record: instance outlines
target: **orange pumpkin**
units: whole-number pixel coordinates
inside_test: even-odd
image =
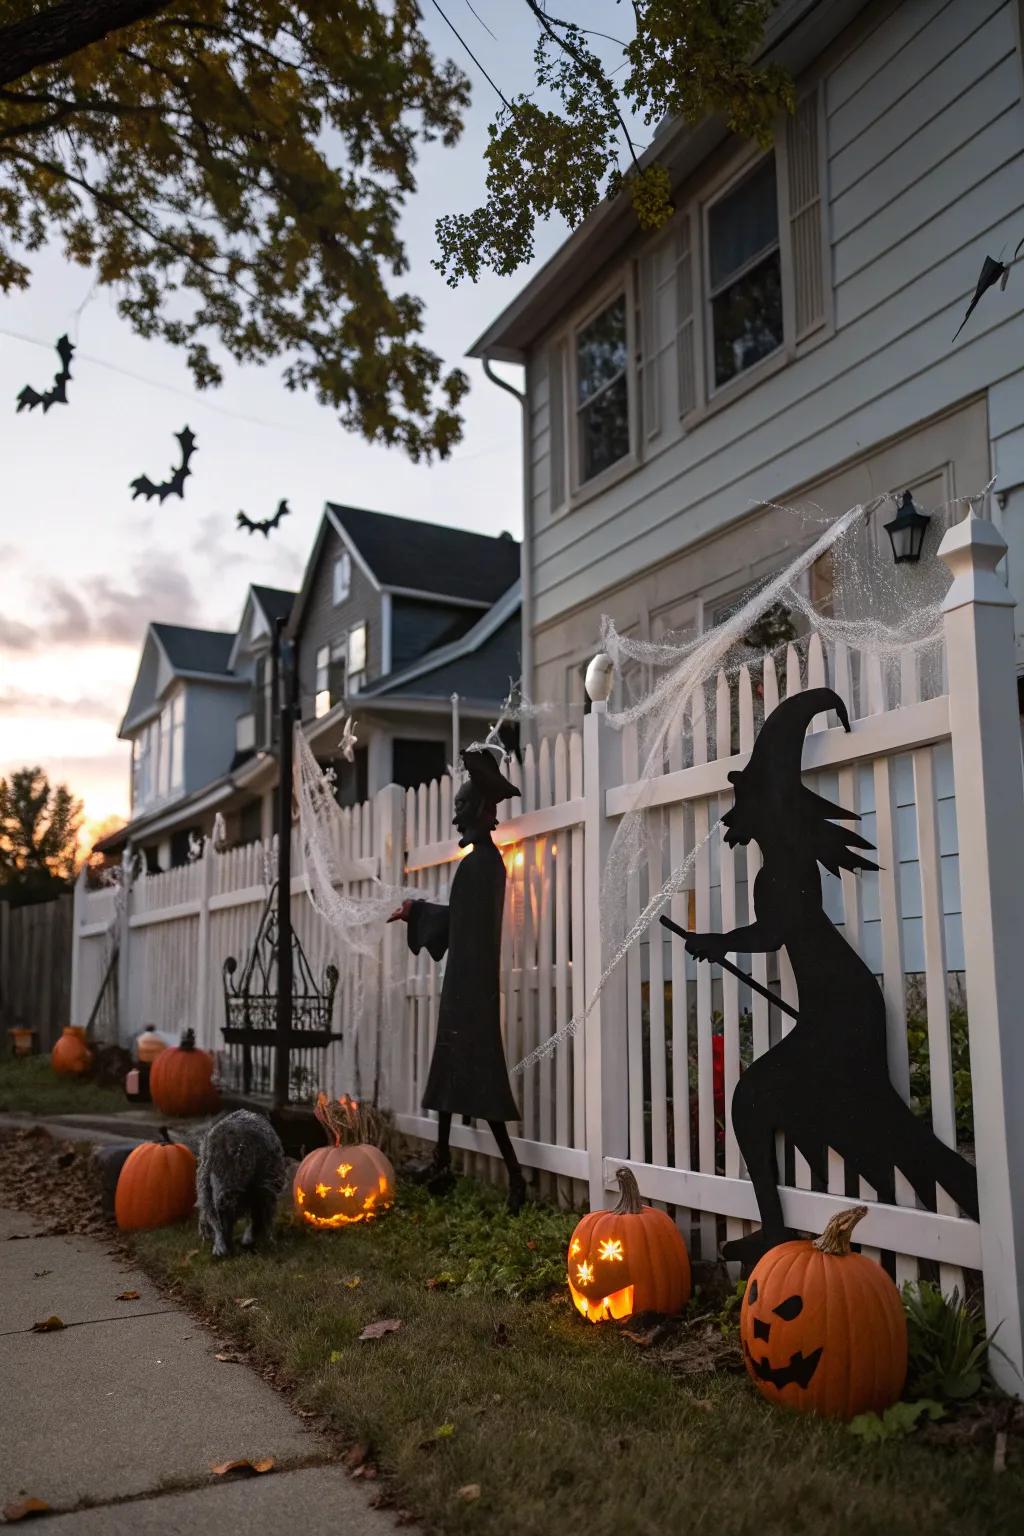
[[[818,1239],[789,1241],[770,1250],[757,1262],[746,1287],[740,1315],[740,1334],[747,1371],[764,1398],[793,1409],[847,1420],[863,1412],[881,1412],[899,1399],[906,1378],[908,1345],[905,1313],[896,1286],[877,1262],[851,1251],[850,1233],[868,1211],[863,1205],[836,1214]]]
[[[123,1230],[146,1230],[173,1224],[188,1216],[196,1204],[196,1159],[186,1146],[170,1142],[165,1131],[161,1143],[145,1143],[133,1149],[126,1160],[118,1178],[115,1196],[115,1215],[118,1227]]]
[[[621,1197],[613,1210],[586,1214],[576,1227],[568,1248],[568,1280],[570,1293],[578,1311],[592,1323],[622,1319],[647,1311],[669,1314],[680,1311],[691,1295],[690,1263],[683,1235],[666,1213],[641,1203],[636,1179],[630,1170],[621,1167],[616,1173]]]
[[[358,1105],[350,1099],[341,1099],[342,1113],[320,1093],[313,1113],[331,1138],[331,1143],[308,1154],[297,1169],[293,1181],[293,1208],[300,1221],[317,1231],[370,1221],[393,1205],[395,1196],[395,1175],[391,1162],[378,1147],[364,1143],[344,1145],[342,1138],[347,1125],[358,1124]]]
[[[54,1071],[61,1075],[82,1075],[88,1072],[93,1059],[93,1054],[87,1043],[86,1030],[84,1026],[68,1026],[63,1029],[61,1037],[56,1043],[51,1054],[51,1064]]]
[[[214,1059],[211,1053],[196,1048],[194,1031],[190,1029],[184,1032],[179,1046],[169,1048],[159,1053],[152,1062],[150,1074],[150,1091],[153,1101],[162,1113],[171,1116],[196,1116],[210,1113],[219,1106],[219,1094],[213,1083]]]

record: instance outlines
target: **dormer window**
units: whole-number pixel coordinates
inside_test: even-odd
[[[346,601],[349,597],[351,584],[351,558],[348,551],[344,551],[334,560],[333,575],[333,602],[336,607]]]

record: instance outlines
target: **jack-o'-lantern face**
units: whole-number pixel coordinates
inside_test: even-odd
[[[297,1170],[293,1183],[293,1209],[303,1223],[316,1229],[329,1229],[371,1221],[394,1203],[394,1172],[388,1159],[376,1147],[361,1145],[322,1148],[308,1155]]]
[[[877,1263],[850,1250],[850,1231],[867,1212],[865,1206],[838,1213],[819,1239],[785,1242],[764,1255],[755,1267],[745,1291],[740,1318],[740,1333],[746,1369],[763,1397],[787,1407],[847,1419],[866,1411],[881,1412],[898,1399],[906,1376],[907,1340],[905,1316],[897,1288]]]
[[[690,1296],[690,1269],[685,1244],[678,1229],[666,1214],[641,1204],[635,1179],[627,1169],[617,1171],[621,1194],[618,1206],[612,1212],[598,1211],[584,1217],[575,1229],[567,1254],[567,1276],[571,1298],[581,1314],[593,1323],[622,1320],[642,1311],[677,1312]]]

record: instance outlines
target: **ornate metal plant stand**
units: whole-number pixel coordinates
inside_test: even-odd
[[[275,1089],[280,1079],[276,1067],[282,1047],[287,1055],[287,1102],[305,1101],[322,1078],[316,1055],[342,1036],[330,1026],[339,973],[333,963],[325,967],[322,987],[318,986],[297,934],[291,931],[291,1026],[283,1037],[278,1025],[278,980],[279,938],[277,885],[275,881],[267,898],[255,937],[240,977],[236,982],[238,961],[231,955],[223,963],[226,1023],[222,1031],[226,1048],[221,1054],[219,1078],[222,1091],[254,1099],[276,1098]]]

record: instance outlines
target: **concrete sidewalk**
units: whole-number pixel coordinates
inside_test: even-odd
[[[48,1501],[55,1514],[34,1519],[31,1529],[65,1536],[176,1536],[180,1532],[270,1536],[293,1526],[305,1536],[382,1536],[395,1530],[393,1519],[369,1506],[365,1493],[334,1463],[328,1442],[304,1424],[273,1389],[243,1364],[217,1361],[218,1343],[188,1314],[161,1296],[148,1279],[106,1252],[101,1242],[82,1236],[44,1236],[30,1217],[0,1209],[0,1506],[31,1496]],[[241,1482],[222,1482],[211,1475],[211,1464],[238,1458],[275,1457],[279,1470]],[[34,1334],[31,1326],[53,1314],[63,1319],[64,1330]],[[117,1300],[127,1290],[139,1291],[138,1300]]]

